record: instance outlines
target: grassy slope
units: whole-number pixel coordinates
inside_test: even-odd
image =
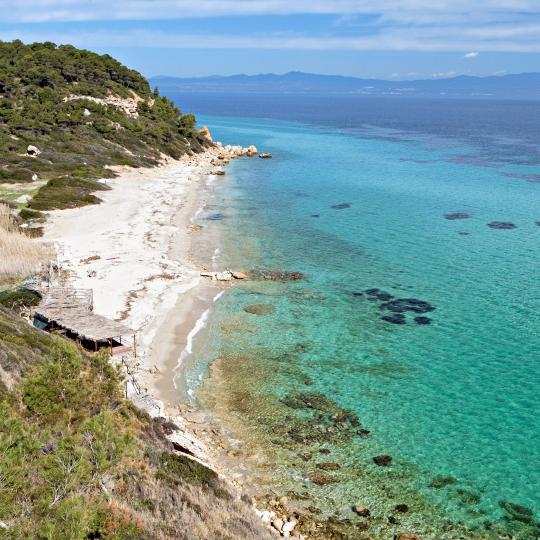
[[[0,184],[32,185],[34,175],[48,183],[38,189],[28,206],[36,210],[71,207],[100,202],[95,192],[105,188],[92,180],[114,175],[105,165],[151,166],[157,164],[161,154],[177,158],[186,153],[200,152],[207,143],[195,130],[195,118],[191,115],[184,115],[167,99],[151,91],[147,81],[138,73],[125,67],[108,55],[102,56],[70,46],[57,46],[51,43],[24,44],[16,41],[9,43],[0,42]],[[128,114],[120,108],[91,101],[87,99],[64,100],[71,95],[105,98],[113,96],[138,100],[136,116]],[[30,143],[42,151],[36,158],[25,154]]]
[[[0,528],[0,538],[38,538],[75,540],[89,538],[130,539],[265,539],[270,537],[242,500],[235,500],[226,487],[210,469],[174,453],[164,434],[173,427],[162,421],[153,420],[133,407],[122,395],[119,375],[110,365],[105,356],[85,357],[70,343],[34,329],[13,313],[0,306],[0,520],[8,525],[7,529]]]

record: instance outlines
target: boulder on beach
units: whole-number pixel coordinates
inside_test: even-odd
[[[275,309],[273,305],[269,304],[255,304],[244,307],[244,311],[251,314],[260,315],[268,315],[273,313]]]

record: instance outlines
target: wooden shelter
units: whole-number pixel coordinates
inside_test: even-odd
[[[110,350],[111,355],[132,353],[136,355],[136,339],[135,332],[129,328],[117,322],[97,314],[93,313],[92,290],[79,290],[55,287],[48,290],[41,305],[35,308],[33,312],[34,325],[48,331],[64,335],[69,338],[74,340],[86,349],[95,352],[106,347]]]

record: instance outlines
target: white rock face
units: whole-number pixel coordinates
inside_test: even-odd
[[[41,152],[36,146],[32,145],[28,145],[27,150],[27,154],[32,156],[36,156],[40,154]]]
[[[291,532],[292,532],[295,527],[297,523],[295,519],[291,519],[285,523],[284,524],[281,530],[284,537],[289,537]]]

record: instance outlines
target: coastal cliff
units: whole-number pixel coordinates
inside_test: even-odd
[[[24,318],[40,298],[20,285],[52,259],[66,286],[74,287],[79,274],[94,291],[96,312],[124,321],[144,333],[149,320],[157,326],[170,311],[159,314],[156,305],[166,292],[177,297],[196,272],[178,259],[164,257],[176,236],[188,236],[189,230],[174,223],[175,212],[185,206],[186,189],[198,179],[235,152],[215,147],[206,132],[197,132],[193,115],[184,115],[168,100],[151,91],[145,78],[109,57],[49,43],[28,45],[0,42],[0,211],[0,294],[0,538],[111,539],[262,539],[271,537],[249,500],[217,470],[193,434],[180,415],[149,414],[135,404],[137,396],[128,395],[125,370],[110,362],[107,352],[90,354],[71,341],[31,327]],[[31,240],[30,228],[46,220],[45,237],[62,213],[70,213],[70,239],[65,230],[53,241]],[[105,269],[89,246],[107,246],[107,237],[96,238],[109,224],[112,230],[111,243],[120,253]],[[103,208],[93,226],[85,210]],[[70,246],[69,239],[82,254],[57,251]],[[57,267],[62,256],[74,267]],[[152,379],[149,369],[138,369]],[[168,161],[168,167],[155,167]]]

